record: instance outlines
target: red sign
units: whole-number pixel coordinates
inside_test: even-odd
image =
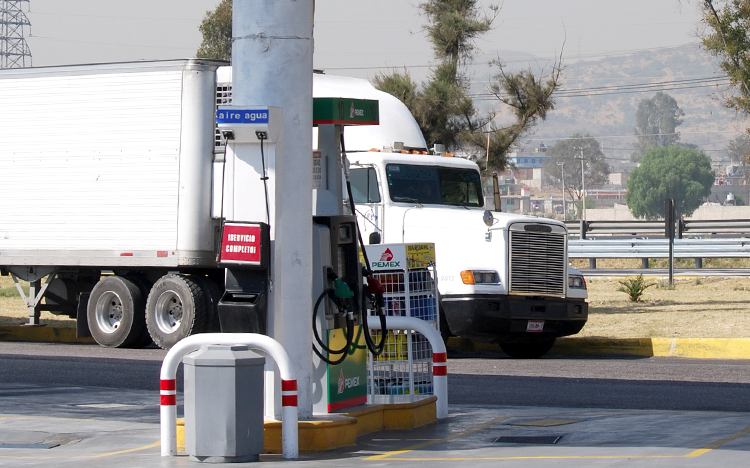
[[[221,262],[228,262],[250,264],[257,265],[261,265],[261,251],[262,245],[261,226],[249,224],[232,224],[226,223],[224,227],[220,259]]]

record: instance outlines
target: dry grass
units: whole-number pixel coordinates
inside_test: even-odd
[[[16,325],[20,325],[28,323],[28,310],[19,296],[15,285],[10,277],[0,277],[0,326]],[[48,312],[41,312],[41,323],[54,327],[75,328],[76,324],[75,319],[71,319],[66,315],[54,315]],[[26,287],[25,294],[29,292]]]
[[[589,320],[579,336],[595,336],[625,338],[656,337],[699,337],[711,338],[750,337],[750,314],[746,311],[750,298],[750,278],[723,278],[714,277],[698,279],[677,279],[672,290],[665,280],[651,279],[658,284],[645,290],[642,302],[634,303],[629,301],[627,294],[618,291],[619,284],[617,279],[589,279]]]
[[[750,337],[750,314],[747,310],[750,299],[750,278],[724,278],[713,277],[700,279],[676,279],[674,290],[670,289],[664,280],[650,279],[658,285],[646,289],[641,303],[630,302],[626,294],[618,291],[619,284],[617,279],[588,279],[590,313],[588,322],[578,336],[594,336],[620,338],[665,337],[704,337],[708,338],[735,337]],[[0,325],[20,325],[28,322],[27,310],[18,295],[10,277],[0,277]],[[57,327],[75,327],[75,320],[64,316],[57,316],[42,311],[42,323]]]

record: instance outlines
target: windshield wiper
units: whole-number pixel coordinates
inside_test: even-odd
[[[418,200],[413,198],[400,196],[393,196],[395,197],[391,197],[393,201],[406,202],[421,204],[422,203]]]

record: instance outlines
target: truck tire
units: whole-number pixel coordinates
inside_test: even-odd
[[[126,275],[126,278],[134,283],[140,290],[143,298],[147,298],[152,285],[152,284],[148,279],[143,276],[135,274]],[[131,347],[140,349],[145,348],[153,344],[153,341],[146,326],[144,326],[142,332],[140,339],[135,342]],[[145,323],[145,303],[144,305],[144,325]]]
[[[555,339],[538,342],[528,343],[501,343],[500,346],[505,353],[512,358],[521,359],[536,359],[541,357],[549,351],[555,343]]]
[[[220,332],[220,326],[218,314],[218,304],[222,295],[222,291],[211,278],[197,276],[192,278],[195,279],[203,290],[206,298],[206,321],[205,332]]]
[[[449,338],[453,336],[450,331],[448,323],[442,306],[439,306],[439,323],[441,336],[445,345],[447,346]]]
[[[151,288],[146,305],[146,324],[150,335],[156,345],[164,349],[169,349],[180,340],[190,335],[203,332],[205,327],[206,319],[206,294],[196,281],[182,275],[168,274],[159,279]]]
[[[95,285],[90,294],[87,306],[87,320],[91,334],[97,343],[106,347],[118,347],[122,348],[131,347],[138,343],[145,329],[144,309],[145,311],[144,298],[139,288],[132,282],[127,279],[116,276],[108,276],[103,278]]]

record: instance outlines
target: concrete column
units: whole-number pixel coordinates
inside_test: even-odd
[[[237,106],[265,105],[283,107],[284,123],[284,142],[277,149],[274,173],[269,173],[274,183],[274,191],[268,195],[275,198],[274,210],[271,214],[272,266],[268,321],[268,334],[282,344],[290,356],[297,373],[299,415],[302,420],[312,417],[311,379],[312,375],[312,335],[310,318],[312,306],[312,89],[313,17],[313,0],[233,0],[233,104]],[[280,394],[276,391],[276,417],[281,415]]]

